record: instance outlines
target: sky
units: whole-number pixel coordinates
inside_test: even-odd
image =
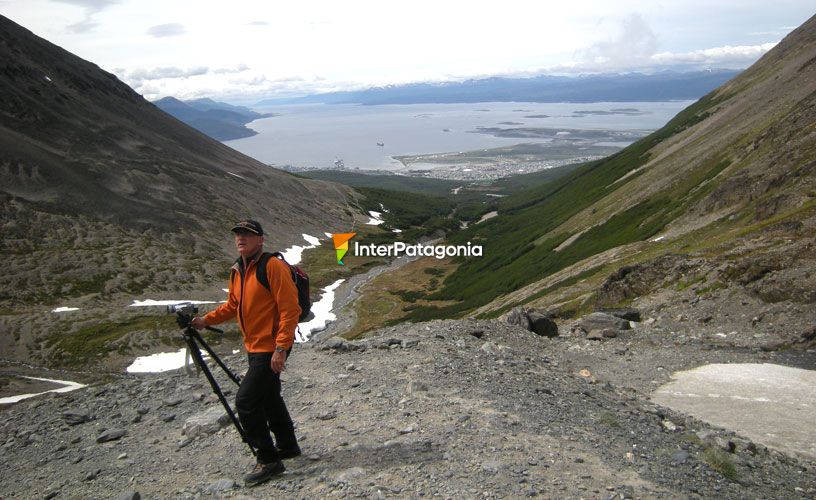
[[[300,0],[296,2],[257,0],[0,0],[0,13],[46,39],[116,75],[143,96],[151,100],[170,95],[184,99],[207,97],[234,102],[427,81],[457,81],[494,76],[520,76],[724,68],[746,68],[815,13],[813,0],[575,0],[555,2],[544,0],[461,1],[457,0]]]

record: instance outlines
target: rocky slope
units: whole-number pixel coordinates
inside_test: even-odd
[[[136,298],[221,298],[224,279],[234,250],[229,228],[237,219],[251,217],[261,221],[268,234],[267,247],[277,250],[304,243],[302,233],[316,235],[349,227],[356,211],[352,190],[337,184],[300,178],[271,168],[237,152],[165,114],[112,75],[37,36],[0,15],[0,177],[0,226],[3,235],[0,250],[5,269],[0,278],[0,339],[1,357],[44,364],[62,361],[53,346],[55,336],[78,333],[99,323],[107,333],[142,316],[123,309]],[[57,317],[50,311],[62,305],[81,308],[77,315]]]
[[[242,486],[242,475],[252,466],[252,458],[235,431],[220,418],[224,413],[203,377],[189,378],[182,373],[122,378],[109,384],[22,402],[4,411],[0,434],[4,478],[0,490],[2,498],[133,498],[136,491],[144,498],[361,498],[414,498],[422,495],[449,498],[515,498],[541,496],[552,498],[811,498],[816,492],[813,459],[775,450],[649,402],[647,393],[673,370],[713,360],[728,362],[755,360],[792,364],[813,363],[815,356],[713,346],[714,339],[689,338],[683,341],[668,335],[660,321],[644,321],[614,338],[595,342],[569,335],[570,324],[560,325],[562,336],[550,339],[501,322],[465,320],[402,325],[379,331],[365,340],[350,342],[335,338],[297,346],[284,375],[284,394],[298,429],[304,456],[288,461],[285,476],[251,490]],[[241,353],[224,357],[232,367],[246,368]],[[219,375],[222,384],[234,395],[234,387]]]

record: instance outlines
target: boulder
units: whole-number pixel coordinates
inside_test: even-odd
[[[634,308],[616,308],[614,309],[604,309],[600,311],[625,320],[630,321],[641,322],[641,315],[640,311]]]
[[[528,317],[527,313],[523,307],[519,306],[512,309],[507,315],[505,319],[506,322],[511,325],[519,326],[527,330],[531,330],[530,318]]]
[[[528,312],[529,329],[538,335],[549,337],[557,337],[559,334],[557,324],[548,315],[535,311]]]
[[[617,317],[607,313],[595,312],[581,318],[577,323],[582,328],[589,333],[593,330],[601,330],[609,328],[620,330],[626,330],[630,329],[629,321]]]

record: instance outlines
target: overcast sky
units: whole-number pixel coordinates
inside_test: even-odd
[[[492,76],[638,71],[685,68],[746,68],[786,35],[814,14],[814,0],[572,0],[556,2],[541,0],[462,1],[454,0],[307,0],[291,1],[251,0],[0,0],[1,13],[42,37],[110,71],[149,99],[170,95],[182,98],[210,96],[232,101],[421,81],[445,81]]]

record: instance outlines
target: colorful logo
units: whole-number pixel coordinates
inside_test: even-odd
[[[357,233],[341,233],[337,234],[333,234],[332,237],[336,251],[337,261],[339,265],[345,265],[342,260],[348,251],[349,247],[348,243],[350,239],[354,237]]]

